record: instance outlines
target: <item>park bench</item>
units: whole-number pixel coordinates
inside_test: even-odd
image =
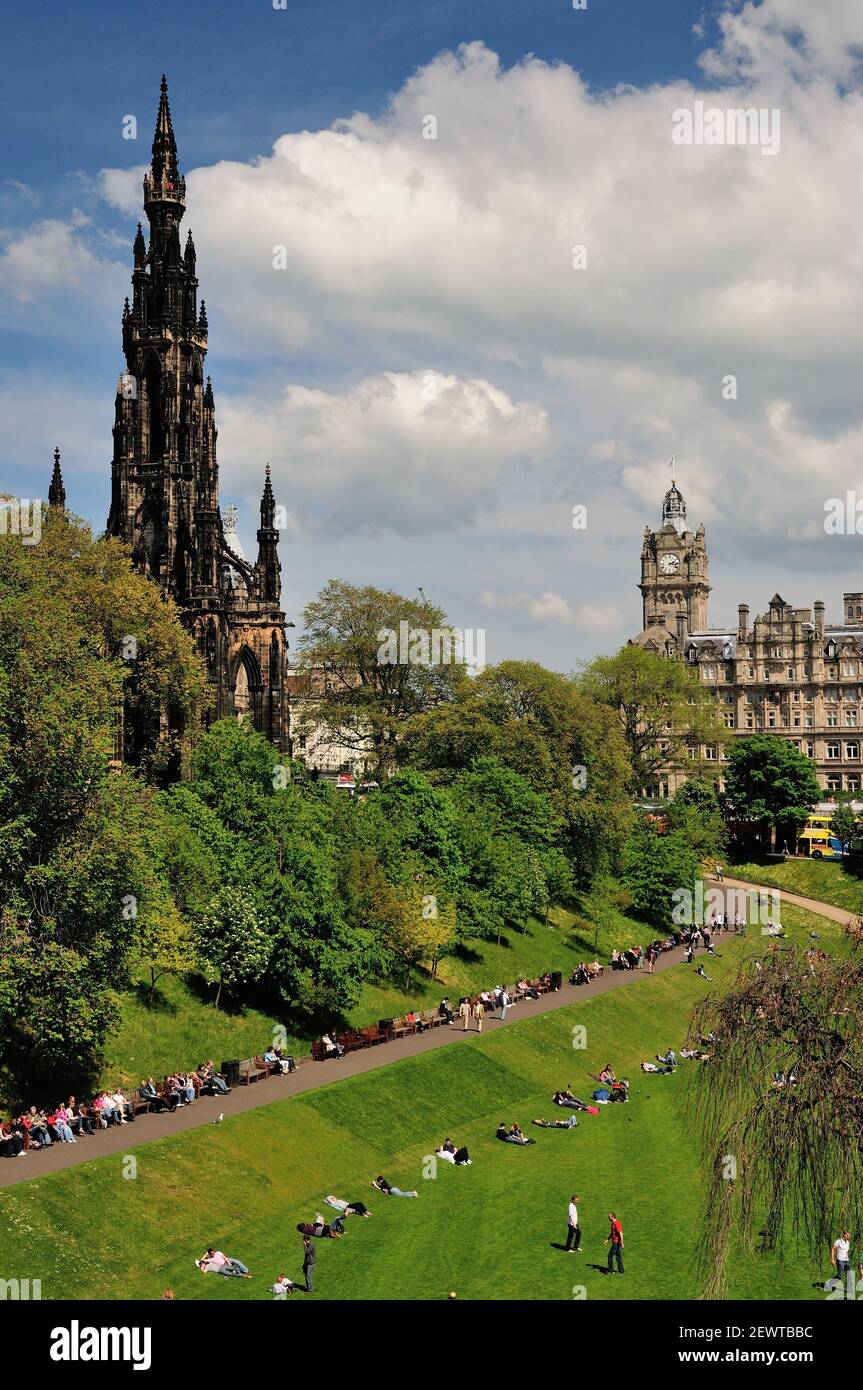
[[[269,1076],[268,1070],[264,1067],[258,1066],[255,1059],[246,1059],[240,1062],[240,1069],[239,1078],[242,1084],[249,1085],[252,1081],[256,1082]]]

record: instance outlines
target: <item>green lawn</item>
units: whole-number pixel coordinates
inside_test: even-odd
[[[727,872],[730,876],[775,887],[825,902],[850,911],[863,912],[863,881],[845,871],[839,862],[820,861],[802,858],[794,858],[765,864],[747,863],[728,865]]]
[[[609,900],[617,885],[610,885],[584,897],[577,914],[553,908],[548,924],[532,919],[523,931],[505,930],[499,947],[495,941],[468,941],[460,954],[443,960],[435,980],[425,971],[413,971],[412,981],[368,983],[348,1020],[359,1027],[416,1008],[435,1007],[444,993],[456,998],[504,982],[512,983],[522,975],[534,977],[547,970],[561,970],[567,977],[577,961],[594,957],[594,940],[601,959],[608,960],[612,948],[646,940],[652,933],[617,910]],[[121,997],[122,1022],[107,1042],[102,1082],[136,1087],[144,1075],[162,1076],[178,1066],[195,1066],[204,1058],[246,1057],[264,1049],[279,1019],[248,1007],[232,1013],[203,1001],[182,979],[166,976],[157,983],[157,1007],[150,1009],[146,992],[127,992]],[[309,1040],[289,1034],[289,1044],[299,1055],[309,1051]]]
[[[135,1151],[137,1175],[126,1178],[120,1154],[0,1192],[0,1260],[6,1278],[41,1278],[43,1298],[157,1298],[169,1284],[180,1299],[259,1300],[277,1273],[300,1277],[298,1220],[310,1219],[328,1192],[370,1203],[372,1219],[350,1218],[345,1240],[318,1243],[317,1288],[320,1299],[434,1300],[454,1289],[461,1298],[571,1300],[584,1290],[589,1300],[690,1298],[695,1294],[691,1262],[698,1238],[698,1158],[694,1137],[682,1119],[681,1095],[697,1078],[687,1063],[672,1077],[643,1075],[639,1061],[683,1040],[692,1005],[709,986],[683,965],[543,1016],[525,1019],[510,1028],[317,1090]],[[583,1117],[575,1132],[540,1132],[529,1123],[537,1115],[554,1116],[549,1093],[564,1082],[586,1096],[592,1086],[586,1075],[608,1061],[632,1079],[632,1102]],[[791,1253],[787,1263],[758,1255],[736,1258],[730,1273],[731,1298],[823,1298],[811,1285],[828,1274]],[[256,1276],[247,1282],[200,1275],[191,1262],[209,1242],[244,1260]],[[609,1278],[600,1271],[608,1208],[618,1211],[626,1232],[626,1276]],[[720,987],[763,942],[752,933],[746,940],[721,940],[722,959],[706,961],[708,972]],[[446,1134],[469,1145],[475,1163],[458,1171],[442,1163],[435,1179],[424,1177],[425,1158]],[[567,1257],[553,1245],[565,1234],[566,1203],[572,1190],[580,1192],[585,1254]],[[538,1139],[530,1150],[499,1144],[492,1138],[498,1120],[517,1120]],[[370,1179],[381,1170],[398,1186],[420,1189],[420,1200],[385,1199],[370,1189]],[[812,919],[792,912],[785,923],[795,940],[804,942]],[[821,920],[822,945],[839,944],[841,929]],[[573,1026],[587,1028],[587,1050],[573,1050]]]

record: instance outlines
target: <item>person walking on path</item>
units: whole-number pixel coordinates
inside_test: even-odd
[[[842,1279],[846,1278],[851,1269],[850,1254],[850,1232],[844,1230],[831,1246],[831,1263],[835,1266],[837,1278]]]
[[[316,1260],[316,1250],[312,1238],[306,1234],[303,1239],[303,1248],[304,1252],[303,1261],[303,1271],[304,1275],[306,1292],[310,1293],[313,1292],[313,1273]]]
[[[624,1238],[621,1224],[613,1211],[609,1212],[610,1232],[604,1243],[610,1245],[607,1268],[610,1274],[614,1272],[613,1263],[616,1258],[617,1272],[621,1275],[625,1274],[622,1259],[622,1251],[624,1247]]]
[[[499,1002],[501,1011],[500,1018],[501,1023],[505,1020],[507,1012],[510,1006],[510,998],[505,987],[502,987],[499,998]]]
[[[477,999],[473,1012],[477,1031],[482,1034],[485,1010],[484,1004],[481,999]]]
[[[471,1006],[468,999],[464,998],[461,1002],[458,1011],[463,1023],[463,1030],[467,1032],[471,1013]]]
[[[715,869],[716,878],[719,883],[723,883],[723,873],[721,865],[716,862]]]
[[[579,1198],[577,1194],[572,1194],[568,1208],[568,1219],[566,1247],[567,1253],[580,1253],[581,1232],[578,1220],[578,1205]]]

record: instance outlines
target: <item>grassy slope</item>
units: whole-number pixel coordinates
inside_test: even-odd
[[[781,862],[729,864],[727,871],[730,876],[771,886],[829,903],[849,911],[863,912],[863,881],[845,872],[838,862],[819,861],[808,859],[789,859]]]
[[[650,933],[604,903],[598,894],[586,897],[578,915],[553,909],[548,926],[533,919],[524,932],[507,931],[501,942],[470,941],[461,956],[445,959],[434,981],[426,972],[415,972],[409,989],[395,982],[367,984],[349,1020],[359,1026],[403,1013],[412,1006],[426,1008],[437,1004],[444,993],[456,997],[525,975],[534,976],[547,970],[562,970],[567,976],[578,959],[592,958],[595,935],[594,915],[602,921],[597,944],[601,959],[608,959],[612,947],[646,939]],[[122,996],[122,1023],[107,1041],[103,1082],[135,1087],[144,1075],[162,1075],[180,1065],[196,1066],[204,1058],[246,1057],[260,1051],[271,1038],[277,1019],[249,1007],[232,1014],[202,1001],[181,978],[165,977],[158,982],[158,1008],[149,1009],[145,994],[127,993]],[[309,1041],[295,1038],[290,1043],[299,1054],[309,1052]]]
[[[454,1288],[462,1298],[571,1300],[579,1284],[591,1299],[650,1299],[694,1296],[691,1260],[698,1230],[698,1155],[681,1115],[681,1094],[695,1079],[687,1063],[671,1078],[640,1074],[639,1059],[682,1041],[691,1007],[708,985],[683,966],[485,1037],[356,1078],[137,1150],[137,1178],[125,1181],[120,1155],[0,1192],[0,1261],[6,1277],[42,1278],[43,1297],[155,1298],[170,1284],[181,1299],[258,1300],[278,1272],[300,1277],[296,1220],[310,1219],[329,1191],[370,1202],[372,1219],[350,1218],[345,1240],[318,1243],[317,1287],[322,1298],[437,1299]],[[492,1137],[497,1121],[552,1116],[549,1093],[564,1081],[587,1093],[587,1074],[609,1060],[633,1078],[632,1103],[583,1118],[577,1131],[540,1133],[529,1151],[499,1144]],[[733,1262],[729,1295],[767,1299],[820,1297],[810,1285],[820,1274],[804,1257],[785,1264],[757,1255]],[[199,1275],[192,1259],[211,1241],[246,1261],[256,1276],[247,1282]],[[600,1270],[609,1206],[621,1214],[627,1239],[625,1279],[604,1277]],[[436,1180],[423,1181],[423,1160],[446,1133],[469,1145],[475,1162],[468,1170],[441,1165]],[[551,1244],[564,1234],[567,1195],[580,1192],[585,1255],[566,1257]],[[732,978],[742,958],[761,944],[753,938],[721,944],[722,959],[706,965],[717,984]],[[419,1201],[386,1200],[370,1190],[369,1179],[381,1169],[399,1186],[420,1188]],[[803,942],[812,920],[795,912],[785,924]],[[587,1051],[572,1050],[572,1028],[577,1022],[587,1028]],[[822,923],[824,944],[840,939],[839,927]]]

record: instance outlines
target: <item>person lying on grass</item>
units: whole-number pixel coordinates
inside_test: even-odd
[[[331,1194],[325,1198],[327,1204],[346,1215],[353,1214],[357,1214],[366,1217],[373,1215],[362,1201],[355,1202],[351,1202],[338,1198]]]
[[[561,1129],[567,1130],[576,1128],[578,1124],[577,1117],[573,1115],[564,1119],[560,1119],[553,1121],[548,1121],[544,1119],[534,1119],[533,1124],[539,1127]]]
[[[674,1074],[675,1068],[666,1066],[658,1066],[654,1063],[649,1061],[642,1061],[641,1066],[642,1071],[648,1073],[653,1073],[665,1075],[669,1075]]]
[[[336,1218],[329,1225],[321,1214],[316,1213],[315,1223],[297,1223],[296,1228],[298,1232],[305,1236],[313,1236],[319,1238],[340,1238],[344,1233],[344,1224],[341,1218]]]
[[[535,1143],[535,1140],[525,1137],[517,1123],[512,1124],[508,1132],[506,1127],[505,1122],[501,1121],[496,1132],[496,1138],[508,1143],[524,1146]]]
[[[372,1182],[372,1186],[385,1195],[393,1195],[399,1197],[417,1198],[419,1194],[417,1190],[405,1191],[391,1185],[383,1175],[380,1175]]]
[[[226,1255],[212,1247],[208,1247],[206,1254],[194,1262],[203,1273],[215,1272],[226,1277],[252,1277],[247,1267],[240,1261]]]

